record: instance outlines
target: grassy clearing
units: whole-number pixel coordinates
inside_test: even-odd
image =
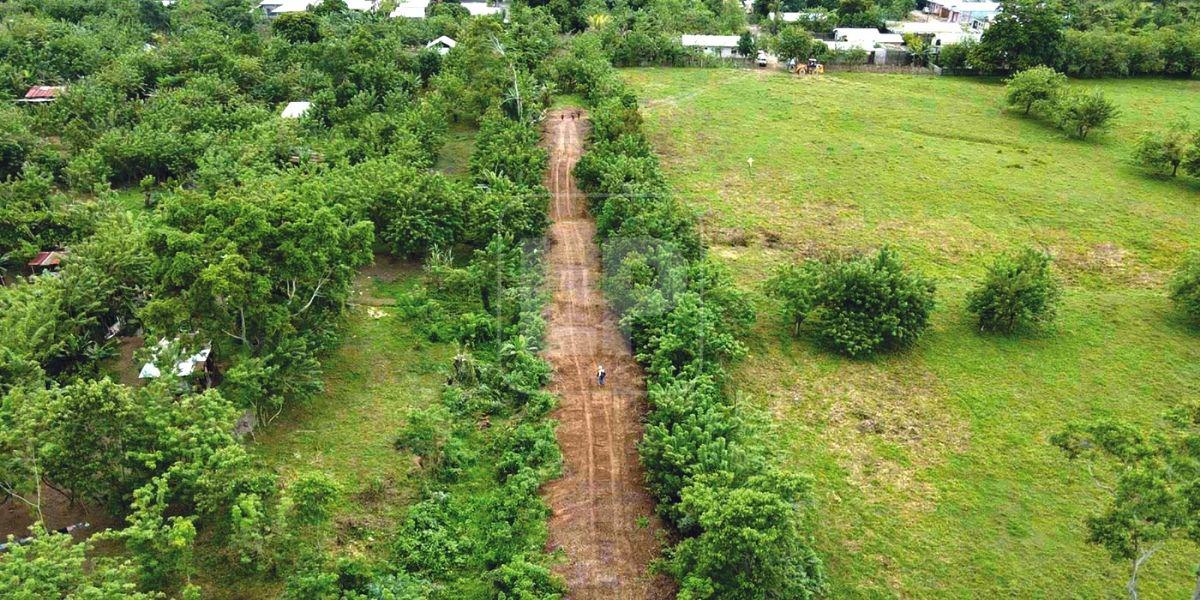
[[[1200,334],[1175,315],[1161,285],[1200,232],[1200,182],[1149,177],[1126,162],[1139,132],[1184,117],[1200,122],[1200,81],[1131,80],[1078,83],[1103,89],[1123,110],[1113,129],[1085,142],[1072,141],[1048,125],[1002,111],[1002,87],[995,81],[850,73],[807,78],[755,71],[635,68],[624,73],[643,98],[647,128],[679,197],[703,212],[712,250],[753,293],[761,311],[749,358],[738,371],[739,389],[775,415],[780,450],[792,465],[816,475],[823,522],[817,536],[838,598],[1119,597],[1127,570],[1084,542],[1083,518],[1098,506],[1099,492],[1089,478],[1046,442],[1069,420],[1110,414],[1149,424],[1165,408],[1200,391]],[[886,243],[898,249],[911,265],[938,279],[938,307],[931,332],[910,352],[861,362],[834,357],[787,335],[771,302],[760,294],[760,281],[780,262],[832,251],[874,248]],[[993,254],[1025,245],[1051,250],[1067,289],[1056,330],[1035,337],[1009,338],[978,335],[964,308],[964,295],[979,278]],[[1155,558],[1143,576],[1143,598],[1181,597],[1193,583],[1192,558],[1177,550]]]
[[[470,158],[474,150],[476,130],[464,125],[458,125],[450,129],[447,135],[436,165],[434,169],[448,176],[464,178],[469,174]]]
[[[335,517],[339,553],[387,558],[395,532],[409,506],[418,499],[419,470],[410,455],[394,450],[393,443],[411,411],[436,402],[445,379],[444,369],[454,351],[446,345],[428,343],[400,318],[390,306],[401,293],[419,284],[417,272],[378,256],[376,265],[367,269],[357,283],[356,304],[351,307],[343,344],[324,364],[326,391],[308,404],[289,406],[270,425],[259,428],[251,445],[252,452],[268,468],[280,474],[285,483],[303,471],[322,471],[334,477],[344,488],[344,499]],[[266,598],[278,595],[278,584],[230,573],[231,581],[222,581],[219,575],[211,574],[215,579],[210,586],[213,598]]]

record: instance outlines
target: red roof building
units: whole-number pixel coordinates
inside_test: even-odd
[[[41,251],[26,265],[32,270],[47,270],[59,268],[63,254],[57,251]]]
[[[29,103],[44,103],[54,101],[57,97],[65,88],[64,86],[33,86],[27,92],[23,98],[18,100],[18,102]]]

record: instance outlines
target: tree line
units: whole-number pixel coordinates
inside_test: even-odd
[[[1104,21],[1082,21],[1062,3],[1027,0],[1005,0],[1001,3],[1002,11],[983,33],[980,42],[942,46],[936,64],[953,72],[1011,73],[1039,66],[1049,67],[1075,77],[1145,76],[1193,77],[1200,72],[1200,24],[1185,14],[1168,18],[1161,24],[1136,21],[1121,28],[1107,27]]]
[[[545,228],[544,151],[538,148],[537,117],[549,98],[544,66],[559,26],[541,10],[512,9],[509,20],[437,18],[415,23],[345,10],[343,2],[326,2],[315,14],[316,30],[297,35],[295,22],[267,23],[243,0],[182,0],[165,10],[159,2],[23,0],[3,5],[2,63],[22,65],[7,93],[19,93],[28,82],[67,84],[66,91],[50,106],[4,108],[0,137],[3,263],[18,268],[35,250],[66,248],[59,274],[12,278],[0,296],[0,499],[26,505],[37,520],[43,488],[110,512],[127,524],[101,536],[118,542],[124,551],[102,559],[63,536],[36,529],[33,541],[0,555],[0,577],[18,597],[195,598],[198,539],[218,556],[206,558],[246,577],[282,582],[285,598],[448,597],[467,587],[491,598],[524,592],[559,593],[542,550],[546,512],[536,488],[557,469],[557,447],[545,416],[554,403],[540,388],[548,371],[536,354],[541,341],[539,269],[523,242]],[[383,561],[337,553],[332,519],[347,491],[319,470],[284,479],[256,464],[234,427],[248,411],[264,423],[322,390],[321,359],[340,344],[352,276],[378,250],[409,257],[431,257],[430,274],[451,281],[438,304],[453,309],[435,321],[465,347],[446,392],[446,417],[454,432],[477,431],[474,419],[496,417],[492,433],[420,444],[421,415],[399,436],[397,449],[429,456],[428,498],[401,525],[394,552]],[[450,121],[480,128],[468,183],[430,172]],[[114,354],[113,329],[148,340],[136,363],[155,362],[164,375],[138,387],[117,383],[105,359]],[[460,549],[451,572],[424,567],[426,558],[452,559],[423,542],[449,531]],[[75,64],[41,48],[62,36],[66,43],[103,49]],[[175,377],[172,366],[203,348],[210,349],[205,377]],[[443,32],[459,37],[460,49],[446,58],[412,48]],[[276,116],[282,102],[311,99],[310,112],[295,121]],[[469,261],[438,262],[453,249],[472,257]],[[438,489],[464,472],[457,491]],[[433,514],[458,515],[453,523],[432,518]]]

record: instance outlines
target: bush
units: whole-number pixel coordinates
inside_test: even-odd
[[[962,43],[942,45],[938,50],[937,58],[938,62],[938,66],[946,70],[953,71],[965,71],[972,68],[970,57],[976,44],[969,40]]]
[[[721,474],[701,477],[684,491],[680,506],[688,520],[699,524],[702,533],[684,540],[668,554],[668,567],[681,581],[680,599],[692,600],[715,599],[786,598],[796,600],[807,600],[821,596],[826,589],[823,566],[805,537],[798,529],[795,517],[797,507],[807,503],[811,494],[809,481],[798,476],[769,471],[765,474],[751,477],[741,486],[732,485],[728,476]]]
[[[979,288],[968,294],[968,310],[978,316],[980,330],[1010,333],[1019,329],[1036,327],[1050,322],[1054,318],[1056,305],[1061,295],[1060,288],[1051,271],[1051,258],[1045,253],[1029,249],[1018,254],[999,256],[989,268],[987,275]]]
[[[318,525],[326,522],[332,517],[333,511],[341,493],[341,486],[326,474],[317,472],[301,474],[288,488],[287,493],[292,502],[291,515],[299,523],[305,525]]]
[[[787,315],[795,324],[798,334],[800,324],[808,324],[819,341],[835,351],[853,357],[867,356],[882,350],[898,349],[911,345],[927,327],[934,304],[934,284],[921,276],[908,272],[893,251],[884,248],[873,257],[861,257],[823,262],[811,261],[800,268],[785,266],[768,282],[768,291],[785,302]]]
[[[1150,170],[1165,173],[1169,173],[1172,177],[1176,176],[1181,165],[1194,174],[1200,175],[1200,130],[1193,131],[1186,122],[1178,122],[1166,130],[1146,132],[1140,137],[1133,157],[1138,163]]]
[[[1193,321],[1200,322],[1200,252],[1193,251],[1185,259],[1176,272],[1169,285],[1170,297],[1181,310]]]
[[[1008,105],[1021,108],[1024,114],[1028,115],[1034,107],[1043,106],[1053,107],[1066,88],[1067,82],[1066,76],[1049,67],[1040,66],[1018,72],[1006,81],[1006,100]]]
[[[1060,128],[1068,132],[1071,136],[1082,140],[1093,130],[1105,127],[1119,112],[1115,105],[1110,101],[1100,91],[1094,91],[1090,94],[1080,93],[1072,94],[1061,100],[1057,108],[1057,119]]]

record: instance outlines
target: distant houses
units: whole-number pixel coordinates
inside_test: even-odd
[[[321,4],[322,0],[264,0],[257,5],[269,18],[277,17],[283,14],[304,12]],[[348,9],[361,12],[369,12],[377,10],[380,4],[380,0],[344,0]]]
[[[725,35],[700,35],[684,34],[681,38],[681,44],[685,47],[696,48],[708,54],[725,58],[730,58],[736,56],[739,36]]]
[[[947,22],[956,23],[967,23],[977,28],[981,28],[994,19],[1000,12],[999,2],[982,1],[930,0],[924,10],[928,13]]]
[[[274,18],[285,14],[303,12],[319,5],[322,0],[262,0],[257,6],[269,18]],[[431,0],[403,0],[389,13],[389,17],[398,18],[424,19]],[[489,16],[506,14],[507,6],[503,4],[492,5],[486,2],[463,2],[459,4],[472,16]],[[382,0],[346,0],[347,7],[351,10],[362,12],[370,12],[379,10]]]
[[[889,22],[888,27],[891,31],[902,34],[912,34],[926,38],[933,47],[963,43],[970,41],[977,42],[981,40],[982,31],[970,28],[968,24],[934,20],[925,22]]]
[[[478,17],[500,15],[504,15],[506,11],[505,7],[500,5],[490,5],[485,2],[462,2],[461,6],[467,9],[470,16]]]

